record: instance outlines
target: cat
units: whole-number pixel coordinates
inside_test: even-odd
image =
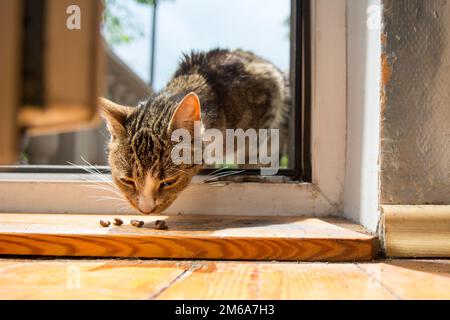
[[[178,129],[193,131],[194,122],[200,121],[204,128],[215,128],[223,131],[236,128],[247,129],[273,128],[280,129],[281,141],[287,141],[287,128],[290,104],[289,86],[286,78],[278,68],[268,61],[248,51],[216,49],[208,52],[195,52],[184,54],[176,71],[172,78],[160,92],[154,94],[134,107],[122,106],[103,98],[100,99],[101,113],[106,122],[111,135],[108,159],[113,180],[132,206],[144,214],[155,214],[160,213],[170,206],[180,192],[186,188],[193,177],[202,168],[201,164],[187,164],[175,165],[171,159],[171,151],[174,145],[171,139],[171,131]]]

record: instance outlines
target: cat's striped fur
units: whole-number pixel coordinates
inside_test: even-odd
[[[208,52],[193,53],[184,56],[176,72],[165,88],[147,99],[134,108],[116,105],[103,99],[103,113],[113,137],[109,146],[109,161],[114,180],[132,205],[143,213],[159,213],[168,207],[189,183],[194,175],[200,170],[201,165],[173,165],[170,156],[173,145],[170,139],[173,121],[189,125],[192,109],[198,108],[204,128],[215,128],[221,130],[238,128],[247,129],[278,128],[282,134],[281,141],[288,141],[286,137],[290,102],[289,87],[281,71],[269,62],[249,52],[238,50],[233,51],[216,49]],[[184,99],[191,93],[195,93],[195,98]]]

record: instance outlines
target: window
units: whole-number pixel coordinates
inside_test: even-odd
[[[296,36],[302,29],[297,20],[301,21],[301,9],[295,1],[285,0],[276,2],[268,0],[264,1],[214,1],[196,0],[160,1],[153,5],[151,0],[146,4],[130,0],[124,1],[106,1],[105,20],[103,34],[106,41],[106,78],[107,91],[104,95],[121,104],[135,105],[153,91],[159,91],[171,78],[183,53],[217,48],[242,49],[248,50],[272,62],[289,77],[294,98],[301,92],[301,78],[295,76],[301,73],[301,50],[304,46],[296,41]],[[97,165],[108,165],[103,146],[107,143],[108,132],[103,125],[95,129],[42,136],[32,137],[27,140],[21,154],[22,165],[41,165],[40,171],[57,170],[46,166],[51,165],[65,166],[69,163],[85,165],[84,161]],[[282,138],[288,147],[280,155],[281,175],[301,178],[300,170],[302,154],[301,149],[296,147],[302,134],[301,115],[301,101],[293,101],[292,116],[288,136]],[[245,170],[245,174],[256,175],[256,170]],[[59,167],[60,171],[74,171],[69,167]],[[42,89],[35,92],[41,94],[37,99],[42,99]],[[308,125],[309,121],[304,121],[304,127]],[[205,19],[214,16],[218,19]],[[24,168],[19,170],[33,170],[29,168]],[[44,32],[38,29],[35,33]],[[37,62],[38,68],[43,65]],[[212,168],[203,172],[211,172]]]
[[[239,177],[235,183],[226,182],[222,186],[214,187],[195,183],[184,192],[172,207],[173,212],[193,213],[242,214],[331,214],[340,212],[343,175],[345,140],[345,21],[345,9],[339,4],[332,4],[325,1],[310,2],[305,1],[249,1],[240,9],[241,2],[203,1],[197,0],[194,5],[201,7],[203,16],[213,16],[215,10],[226,5],[228,11],[235,13],[235,20],[217,21],[216,28],[225,27],[230,28],[240,21],[253,21],[246,32],[242,23],[242,38],[226,36],[223,44],[205,33],[201,49],[217,46],[240,46],[247,43],[246,36],[265,25],[279,24],[279,31],[274,36],[280,47],[248,48],[269,59],[280,49],[279,67],[289,72],[293,97],[293,113],[291,117],[289,151],[286,155],[287,160],[278,177],[265,181],[258,179]],[[6,200],[0,210],[6,211],[89,212],[109,213],[120,212],[115,201],[100,205],[89,198],[89,189],[80,187],[86,183],[99,184],[107,183],[94,175],[82,174],[82,170],[67,166],[67,160],[83,166],[83,158],[95,165],[99,165],[98,170],[104,173],[108,172],[103,151],[107,132],[103,127],[99,129],[34,138],[22,158],[24,165],[3,167],[0,186]],[[156,27],[153,31],[151,27],[152,7],[141,7],[128,0],[128,10],[132,13],[136,10],[147,13],[132,15],[138,20],[143,18],[144,37],[131,44],[112,44],[112,49],[107,49],[107,75],[108,96],[120,103],[140,99],[149,93],[146,85],[152,72],[154,88],[159,89],[172,71],[175,57],[183,50],[196,48],[197,39],[184,35],[177,47],[168,53],[164,50],[175,41],[164,37],[168,22],[162,19],[169,14],[181,14],[186,20],[172,18],[170,26],[177,30],[175,23],[187,23],[195,19],[185,10],[186,1],[158,1]],[[154,70],[150,69],[151,59],[145,58],[140,66],[136,59],[126,57],[126,52],[141,52],[133,49],[141,42],[143,56],[150,57],[151,45],[151,30],[155,33],[154,58]],[[46,185],[41,190],[27,193],[28,203],[15,201],[19,192],[28,186],[30,181]],[[195,37],[199,37],[196,30],[206,29],[201,20],[192,33]],[[206,192],[210,196],[199,205],[199,195]],[[274,20],[262,13],[277,12]],[[50,195],[54,197],[51,203],[40,201]],[[161,57],[167,58],[168,67],[164,67]],[[243,174],[255,175],[250,169]],[[262,17],[252,16],[256,10]],[[212,26],[210,32],[220,32]],[[136,93],[132,95],[123,94],[131,91]],[[35,149],[39,156],[31,153]],[[264,5],[265,9],[255,10]]]

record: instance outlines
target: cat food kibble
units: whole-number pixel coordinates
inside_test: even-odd
[[[113,224],[117,226],[121,226],[123,223],[123,221],[119,218],[114,218],[114,220]]]
[[[165,222],[164,220],[156,220],[155,223],[155,228],[158,230],[167,230],[168,228],[168,227]]]
[[[110,222],[108,221],[100,220],[99,222],[102,227],[108,227],[110,226]]]
[[[144,221],[138,220],[133,219],[133,220],[130,221],[130,224],[136,227],[142,227],[144,225]]]

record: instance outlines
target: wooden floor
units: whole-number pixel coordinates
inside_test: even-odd
[[[0,299],[450,299],[450,260],[399,260],[381,261],[374,263],[315,263],[269,262],[201,261],[164,261],[128,259],[87,260],[15,259],[1,258],[0,263]]]
[[[111,220],[115,217],[102,215],[26,214],[15,214],[1,213],[0,218],[0,254],[22,255],[70,256],[184,259],[308,261],[332,261],[337,262],[370,261],[377,257],[379,246],[377,237],[364,231],[361,227],[343,220],[296,217],[173,216],[123,216],[124,224],[120,226],[101,227],[98,220]],[[159,219],[167,221],[169,230],[155,230],[154,222]],[[145,220],[145,225],[141,228],[132,227],[129,223],[130,219]]]

